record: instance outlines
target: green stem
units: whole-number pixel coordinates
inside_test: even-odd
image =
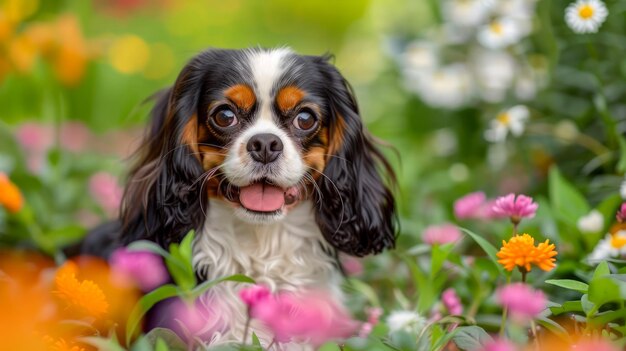
[[[242,345],[246,345],[247,337],[248,332],[251,320],[250,312],[248,308],[248,314],[244,329],[243,333],[242,344]]]
[[[504,337],[506,333],[506,325],[508,310],[509,309],[505,306],[503,310],[499,333],[501,337]],[[508,275],[507,278],[506,285],[510,284],[511,279],[511,275]]]

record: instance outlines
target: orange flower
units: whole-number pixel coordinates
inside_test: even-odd
[[[14,213],[18,212],[22,208],[24,200],[21,193],[15,184],[11,182],[9,178],[5,174],[0,172],[0,206],[4,206],[9,212]]]
[[[555,267],[554,263],[556,259],[553,257],[557,255],[554,244],[549,244],[549,239],[537,246],[534,245],[534,238],[527,234],[522,235],[516,235],[507,242],[503,240],[503,246],[497,254],[498,262],[503,265],[506,270],[511,271],[517,266],[524,268],[527,272],[531,270],[531,265],[537,265],[541,270],[549,271]]]
[[[68,262],[58,269],[55,279],[55,285],[56,289],[54,293],[69,306],[69,307],[97,318],[107,313],[109,306],[104,293],[97,284],[90,280],[79,281],[76,277],[78,269],[74,262]]]
[[[85,351],[85,349],[81,347],[74,345],[71,344],[67,342],[62,338],[56,340],[49,336],[44,336],[44,340],[48,345],[48,349],[51,351]]]

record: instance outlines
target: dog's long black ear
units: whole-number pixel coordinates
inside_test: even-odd
[[[178,241],[191,229],[198,229],[202,225],[204,216],[202,206],[206,207],[206,196],[200,193],[197,179],[202,175],[202,169],[197,154],[197,108],[202,88],[203,73],[199,68],[197,57],[182,70],[173,87],[165,90],[155,95],[156,102],[151,113],[151,123],[136,154],[136,163],[131,170],[123,199],[121,213],[122,230],[118,241],[124,244],[143,239],[153,241],[165,246]]]
[[[323,176],[318,179],[322,205],[318,208],[316,218],[326,240],[338,249],[349,254],[359,256],[380,252],[384,249],[394,247],[396,235],[395,229],[396,219],[394,196],[384,181],[395,182],[395,175],[388,162],[364,127],[352,89],[336,68],[328,63],[326,58],[319,58],[318,65],[327,82],[327,98],[330,103],[328,120],[329,136],[329,154]]]

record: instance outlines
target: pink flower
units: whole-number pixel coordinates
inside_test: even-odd
[[[62,124],[60,128],[60,133],[59,142],[61,148],[67,151],[73,152],[77,152],[84,151],[87,144],[91,137],[91,134],[89,130],[83,123],[75,121],[70,121]]]
[[[125,248],[120,248],[113,252],[110,259],[111,268],[115,273],[120,274],[123,278],[130,279],[144,292],[151,291],[164,284],[169,280],[169,275],[163,264],[162,260],[158,255],[145,251],[130,251]]]
[[[513,222],[518,222],[523,218],[533,218],[535,215],[539,204],[533,202],[533,198],[523,195],[516,195],[512,193],[505,196],[497,198],[495,203],[493,206],[493,211],[504,216],[510,217]]]
[[[319,292],[311,292],[299,294],[284,292],[273,296],[251,306],[250,313],[251,317],[260,320],[273,331],[276,341],[283,343],[292,341],[305,342],[318,346],[330,340],[349,337],[357,332],[359,324],[350,318],[346,311],[339,306],[326,294]]]
[[[361,325],[361,328],[359,329],[358,336],[362,338],[367,338],[373,329],[373,328],[379,321],[380,316],[382,316],[383,312],[382,308],[376,307],[366,308],[367,321]]]
[[[195,338],[206,342],[210,341],[216,332],[225,332],[227,328],[227,324],[224,318],[226,314],[220,311],[216,304],[201,298],[191,303],[190,303],[177,298],[166,301],[163,306],[157,306],[156,313],[157,326],[167,328],[173,330],[182,338],[188,342],[195,342]]]
[[[620,223],[626,222],[626,203],[623,203],[620,208],[617,212],[616,216],[616,220]]]
[[[499,303],[506,308],[507,308],[513,319],[522,322],[536,318],[546,307],[547,301],[546,297],[542,291],[533,289],[529,286],[523,283],[513,283],[500,288],[496,291],[496,297]]]
[[[348,276],[358,276],[362,274],[364,269],[363,268],[363,263],[359,258],[345,254],[341,254],[339,257],[343,268],[345,272]]]
[[[486,199],[486,195],[482,192],[475,192],[466,195],[458,199],[454,203],[454,214],[457,219],[464,219],[477,218],[480,212],[481,206],[485,203]]]
[[[250,308],[252,308],[258,304],[263,302],[269,299],[271,294],[270,290],[266,286],[260,285],[252,285],[254,286],[244,288],[239,291],[239,296],[242,301]]]
[[[516,351],[517,349],[518,348],[514,344],[509,341],[505,339],[497,339],[490,342],[486,343],[480,351]]]
[[[571,350],[574,351],[619,351],[618,347],[605,340],[599,339],[595,340],[591,340],[585,339],[587,340],[582,340],[572,346]]]
[[[452,315],[461,315],[463,312],[463,306],[461,301],[454,289],[450,288],[442,292],[442,299],[441,297],[442,302],[448,311]]]
[[[21,124],[16,130],[15,135],[18,142],[26,151],[33,152],[42,153],[47,150],[53,145],[54,137],[53,131],[49,126],[32,122]]]
[[[109,216],[113,216],[120,206],[123,194],[123,189],[118,184],[114,176],[108,173],[100,172],[92,176],[89,181],[89,186],[90,192],[96,201]]]
[[[462,236],[460,231],[455,225],[448,223],[440,225],[433,225],[426,228],[422,236],[422,240],[427,244],[432,245],[439,244],[443,245],[444,244],[453,243],[459,240]]]

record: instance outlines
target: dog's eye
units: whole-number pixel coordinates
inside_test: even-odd
[[[316,118],[310,113],[306,111],[303,111],[298,113],[293,122],[295,127],[299,129],[304,131],[312,129],[315,126],[316,122]]]
[[[224,128],[230,127],[235,125],[239,122],[235,114],[232,110],[226,108],[219,111],[215,114],[213,118],[217,126]]]

